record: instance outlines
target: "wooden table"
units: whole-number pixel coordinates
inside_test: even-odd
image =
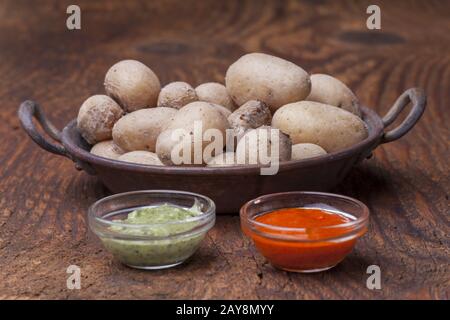
[[[7,0],[0,3],[0,138],[0,298],[153,298],[326,299],[351,298],[374,299],[449,299],[449,191],[450,19],[450,3],[441,1],[377,1],[382,11],[382,30],[367,30],[366,24],[368,1],[289,1],[76,1],[82,9],[82,31],[66,30],[66,7],[74,1],[27,1]],[[366,203],[372,211],[370,230],[347,259],[331,271],[310,275],[281,272],[271,268],[242,235],[237,215],[221,216],[199,251],[189,263],[171,270],[150,272],[132,270],[113,261],[87,229],[86,212],[89,204],[109,193],[96,178],[75,170],[71,161],[44,152],[33,143],[20,128],[16,113],[19,103],[27,98],[40,102],[54,123],[61,127],[76,116],[79,105],[90,95],[103,92],[103,76],[110,65],[124,58],[138,59],[152,67],[164,83],[176,80],[187,81],[194,85],[213,80],[222,82],[227,66],[245,52],[260,51],[287,58],[313,73],[329,73],[345,81],[365,103],[383,115],[402,91],[413,86],[423,87],[428,95],[428,108],[417,126],[399,141],[378,148],[371,159],[356,167],[336,192],[355,197]],[[81,267],[82,290],[68,290],[66,269],[71,263]],[[374,264],[381,267],[382,290],[368,290],[366,267]]]

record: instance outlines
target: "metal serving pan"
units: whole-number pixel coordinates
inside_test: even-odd
[[[21,104],[18,113],[22,126],[29,136],[41,147],[49,152],[69,158],[75,163],[76,168],[97,176],[108,189],[114,193],[136,190],[153,189],[169,189],[190,191],[206,195],[215,201],[218,213],[237,213],[243,203],[264,194],[297,190],[310,190],[325,191],[337,185],[348,173],[353,166],[369,156],[377,146],[397,140],[409,131],[417,122],[425,110],[426,96],[420,88],[410,88],[400,96],[386,115],[382,118],[369,108],[362,106],[362,117],[368,128],[369,136],[364,140],[341,151],[308,159],[282,162],[276,175],[260,175],[260,167],[256,165],[215,168],[206,167],[154,166],[129,163],[108,159],[94,155],[89,152],[91,147],[80,135],[76,126],[76,119],[71,121],[60,133],[46,118],[38,104],[32,101],[26,101]],[[405,119],[398,127],[386,132],[385,128],[394,122],[403,109],[411,103],[411,110]],[[45,137],[36,129],[33,118],[39,123],[45,132],[52,140]]]

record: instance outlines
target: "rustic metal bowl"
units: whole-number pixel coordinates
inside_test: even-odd
[[[54,154],[65,156],[75,162],[77,168],[98,177],[109,190],[115,193],[137,190],[160,189],[167,189],[188,191],[206,195],[214,200],[217,206],[217,213],[238,213],[240,207],[248,201],[261,195],[270,193],[307,190],[314,191],[325,191],[337,185],[348,173],[355,164],[370,156],[372,151],[379,145],[399,139],[415,125],[425,110],[426,96],[420,88],[410,88],[400,96],[386,115],[382,118],[369,108],[362,107],[363,119],[367,126],[369,134],[365,140],[343,150],[309,159],[282,162],[276,175],[260,175],[260,167],[256,165],[215,168],[209,167],[153,166],[136,164],[107,159],[89,153],[91,147],[80,135],[76,126],[76,119],[72,120],[60,133],[48,120],[34,101],[26,101],[21,104],[18,114],[23,127],[27,133],[40,147]],[[385,128],[394,122],[400,113],[411,102],[411,111],[399,126],[385,133]],[[54,141],[49,140],[38,131],[33,122],[35,117],[43,129]]]

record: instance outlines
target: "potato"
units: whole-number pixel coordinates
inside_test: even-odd
[[[301,144],[296,144],[292,146],[292,156],[291,160],[298,160],[310,158],[315,157],[326,154],[328,153],[321,147],[317,145],[309,143],[299,143]]]
[[[126,151],[142,150],[147,151],[154,152],[157,138],[165,126],[170,122],[177,112],[177,109],[162,107],[155,107],[157,108],[143,109],[135,111],[124,116],[114,125],[112,135],[115,143],[121,148]]]
[[[163,165],[163,164],[155,153],[146,151],[134,151],[123,154],[116,160],[122,161],[140,164],[153,165]]]
[[[202,102],[193,102],[180,109],[166,128],[167,131],[179,129],[184,130],[185,134],[183,136],[182,142],[172,140],[170,132],[163,132],[158,138],[156,146],[156,152],[163,162],[170,164],[175,162],[171,158],[171,153],[174,147],[185,147],[192,146],[190,159],[183,164],[205,164],[207,159],[203,159],[203,155],[194,154],[195,150],[194,145],[199,145],[203,153],[211,141],[205,141],[203,136],[208,129],[216,129],[221,135],[222,141],[217,141],[221,146],[222,151],[225,144],[226,130],[230,127],[226,118],[213,104]],[[198,159],[201,161],[193,161]]]
[[[311,86],[309,75],[301,68],[293,63],[283,59],[269,55],[260,53],[250,53],[241,57],[228,68],[225,79],[227,91],[230,95],[236,104],[240,106],[250,100],[260,100],[267,104],[272,112],[286,104],[302,100],[307,97],[310,92]]]
[[[120,106],[111,98],[105,95],[94,95],[84,101],[81,107],[80,107],[77,119],[77,126],[80,133],[85,140],[90,144],[94,144],[100,141],[111,139],[113,126],[118,119],[122,117],[123,112]]]
[[[207,166],[210,167],[223,167],[232,166],[236,165],[236,157],[234,152],[226,152],[221,154],[220,154],[212,158],[207,161]]]
[[[293,144],[304,143],[311,143],[319,145],[329,153],[340,150],[353,145],[365,139],[368,135],[365,124],[360,118],[345,110],[329,105],[308,101],[303,101],[285,105],[276,111],[272,120],[272,126],[281,130],[285,133],[289,135],[292,140]]]
[[[123,150],[115,144],[113,140],[106,140],[108,141],[103,141],[96,144],[91,148],[90,153],[99,156],[106,158],[112,159],[116,159],[124,153],[124,150]]]
[[[188,104],[195,101],[198,101],[198,98],[194,89],[192,86],[185,82],[177,81],[179,82],[173,82],[168,84],[162,88],[160,93],[158,97],[158,101],[157,103],[158,107],[169,107],[179,109]]]
[[[259,128],[247,131],[243,137],[239,140],[236,151],[237,164],[266,164],[264,157],[268,157],[272,158],[272,154],[271,149],[274,142],[272,139],[272,134],[278,135],[278,158],[279,162],[290,160],[292,151],[292,143],[289,137],[279,130],[277,130],[268,126],[263,126]],[[264,150],[264,143],[265,141],[266,150]]]
[[[226,108],[232,112],[237,107],[229,95],[225,86],[219,83],[215,82],[207,82],[209,83],[204,83],[196,87],[195,90],[199,100],[216,104],[220,105]]]
[[[163,131],[159,136],[158,136],[155,149],[156,149],[156,153],[161,161],[165,164],[168,165],[174,165],[171,155],[172,149],[179,144],[181,140],[179,139],[174,139],[172,138],[173,130],[175,129],[171,129]]]
[[[160,160],[166,165],[178,165],[203,166],[211,157],[203,159],[203,146],[200,141],[199,155],[195,159],[195,137],[187,130],[183,129],[179,132],[175,132],[181,128],[176,129],[171,129],[163,131],[159,136],[156,143],[156,152]],[[174,160],[173,155],[174,153],[178,158]],[[183,153],[188,151],[188,154]]]
[[[155,107],[157,102],[158,95],[161,88],[160,83],[158,78],[152,70],[141,62],[134,60],[123,60],[113,65],[108,71],[105,77],[104,83],[105,89],[108,95],[116,100],[122,107],[125,111],[129,112],[144,108]]]
[[[314,74],[310,76],[311,82],[311,91],[309,95],[305,100],[319,102],[341,108],[350,112],[360,117],[361,115],[360,107],[358,98],[355,95],[343,82],[331,76],[324,74]]]
[[[254,100],[250,100],[244,104],[232,113],[228,118],[229,123],[238,141],[242,137],[245,132],[250,129],[254,129],[260,127],[264,125],[270,125],[272,118],[270,110],[264,102]]]
[[[216,106],[210,103],[204,102],[194,102],[187,105],[180,109],[175,115],[172,122],[167,126],[167,129],[186,128],[192,129],[195,121],[200,121],[202,124],[204,130],[211,128],[218,129],[225,134],[225,130],[229,127],[228,121],[217,108]]]

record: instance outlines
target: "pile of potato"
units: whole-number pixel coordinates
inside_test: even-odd
[[[260,139],[271,139],[270,132],[279,128],[279,161],[306,159],[337,151],[357,143],[367,137],[368,133],[361,116],[358,99],[346,85],[337,79],[325,74],[310,75],[299,66],[278,57],[260,53],[251,53],[243,56],[233,63],[226,72],[225,85],[213,82],[205,83],[194,88],[186,82],[172,82],[161,88],[159,79],[151,69],[142,63],[134,60],[123,60],[112,66],[106,74],[104,84],[107,95],[95,95],[87,99],[80,108],[77,120],[78,129],[85,140],[92,145],[91,153],[105,158],[148,165],[174,165],[170,154],[181,142],[172,140],[173,130],[183,128],[192,135],[194,121],[202,121],[202,130],[217,129],[226,137],[227,131],[232,130],[236,147],[231,150],[227,148],[209,159],[202,159],[199,165],[216,166],[232,166],[238,163],[237,159],[245,159],[244,165],[256,157],[259,162],[260,144],[251,142],[250,135],[256,135]],[[207,148],[209,141],[201,141],[202,149]],[[267,141],[269,146],[274,141]]]

